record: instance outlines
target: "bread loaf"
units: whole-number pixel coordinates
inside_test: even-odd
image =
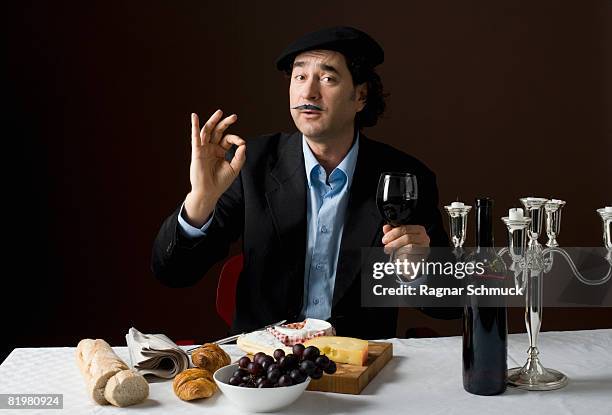
[[[219,345],[212,343],[207,343],[192,352],[192,361],[195,366],[203,369],[207,369],[210,373],[214,373],[218,369],[231,363],[231,358]]]
[[[204,398],[208,398],[214,394],[217,388],[212,376],[211,372],[205,369],[195,368],[187,369],[177,375],[173,382],[173,389],[175,394],[181,399],[187,401]]]
[[[116,406],[126,406],[142,402],[147,398],[149,391],[148,383],[142,376],[134,373],[128,367],[114,352],[108,343],[101,339],[83,339],[78,343],[76,354],[77,363],[84,378],[90,395],[95,402],[101,405],[110,403]]]

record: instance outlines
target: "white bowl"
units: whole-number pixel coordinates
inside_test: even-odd
[[[233,364],[218,369],[213,375],[214,380],[223,394],[238,407],[243,410],[253,412],[270,412],[275,411],[289,405],[298,399],[307,387],[311,380],[309,376],[304,382],[292,386],[271,388],[249,388],[230,385],[228,382],[230,378],[240,365]]]

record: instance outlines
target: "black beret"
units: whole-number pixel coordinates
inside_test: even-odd
[[[278,70],[284,71],[288,70],[291,66],[295,57],[300,53],[311,50],[320,49],[337,51],[349,56],[354,57],[358,56],[363,58],[373,67],[384,62],[384,52],[381,46],[371,37],[367,34],[357,29],[350,27],[331,27],[307,34],[301,37],[289,45],[276,60],[276,66]]]

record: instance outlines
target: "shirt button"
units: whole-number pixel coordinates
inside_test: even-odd
[[[316,305],[319,303],[319,299],[317,298],[315,298],[313,302],[314,302],[315,306]]]
[[[323,265],[319,263],[318,264],[317,263],[315,267],[317,270],[321,270],[323,267]]]
[[[327,233],[328,231],[328,229],[324,224],[321,228],[321,232],[323,233]]]

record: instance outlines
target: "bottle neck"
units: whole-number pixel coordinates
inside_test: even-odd
[[[492,205],[483,205],[477,206],[476,219],[476,246],[480,248],[483,247],[494,247],[494,242],[492,220]]]

